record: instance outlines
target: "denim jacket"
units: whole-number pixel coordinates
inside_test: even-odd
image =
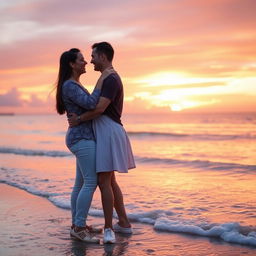
[[[68,80],[63,83],[62,88],[62,98],[66,109],[67,115],[70,113],[75,113],[78,115],[80,115],[88,110],[96,109],[95,108],[99,100],[101,90],[95,88],[91,95],[85,88],[84,88],[79,84],[72,80]],[[92,120],[81,123],[80,125],[68,129],[66,136],[66,144],[68,148],[69,148],[82,139],[91,140],[95,140],[95,138],[92,127]]]

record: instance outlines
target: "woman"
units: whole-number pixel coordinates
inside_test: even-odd
[[[72,224],[70,234],[75,237],[83,241],[98,243],[99,239],[91,235],[91,229],[86,224],[86,220],[94,192],[97,186],[97,176],[95,166],[95,138],[93,133],[91,121],[86,121],[75,127],[68,129],[66,136],[66,145],[76,157],[76,176],[71,198]],[[82,74],[86,72],[84,67],[87,63],[79,49],[74,48],[61,54],[57,84],[56,97],[56,108],[58,113],[61,114],[73,112],[79,115],[85,111],[94,109],[97,105],[103,80],[112,72],[107,70],[99,79],[91,96],[88,91],[82,86],[79,79]]]

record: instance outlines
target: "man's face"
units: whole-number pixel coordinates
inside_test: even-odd
[[[101,55],[100,55],[96,52],[96,48],[95,47],[92,51],[91,58],[91,62],[94,66],[94,70],[97,71],[102,71],[102,64]]]

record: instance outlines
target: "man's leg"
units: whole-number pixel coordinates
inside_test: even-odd
[[[123,196],[120,188],[116,181],[115,175],[114,171],[113,174],[111,178],[111,183],[112,189],[114,196],[114,206],[118,216],[120,226],[125,227],[131,227],[129,220],[128,220],[124,205]]]
[[[114,203],[114,199],[113,192],[111,184],[111,178],[113,174],[113,170],[112,172],[104,172],[98,173],[98,180],[99,186],[101,193],[101,197],[104,215],[105,221],[105,227],[103,228],[113,228],[112,225],[113,211]]]

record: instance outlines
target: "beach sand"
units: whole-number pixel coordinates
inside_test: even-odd
[[[133,223],[134,235],[128,235],[116,234],[117,243],[113,245],[93,244],[88,244],[71,239],[69,235],[70,221],[70,211],[58,208],[51,204],[47,199],[30,194],[27,192],[4,184],[0,184],[0,223],[1,228],[0,237],[0,256],[16,256],[67,255],[81,256],[88,255],[94,256],[101,255],[127,255],[131,256],[142,255],[186,255],[190,256],[199,255],[224,255],[228,256],[245,255],[256,255],[256,249],[248,247],[231,244],[215,239],[182,234],[159,232],[154,231],[153,226],[137,223]],[[101,227],[103,224],[103,219],[99,217],[88,217],[88,224],[95,224]],[[101,239],[103,235],[98,235]]]

